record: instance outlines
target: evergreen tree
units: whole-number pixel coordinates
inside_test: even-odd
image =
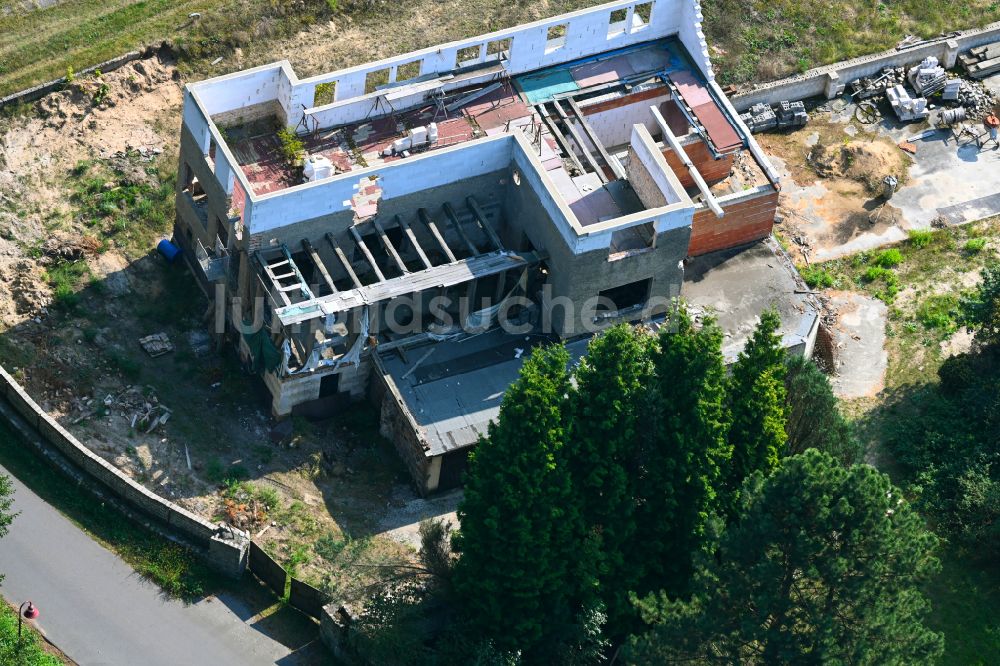
[[[708,318],[700,329],[696,329],[685,309],[681,307],[672,326],[661,329],[654,358],[655,377],[651,383],[637,479],[636,536],[628,550],[629,566],[636,570],[640,581],[635,590],[641,595],[662,589],[672,596],[684,596],[688,591],[695,557],[709,545],[709,527],[717,508],[716,488],[720,478],[720,469],[731,454],[727,442],[728,417],[724,403],[725,366],[721,351],[722,332],[713,319]]]
[[[566,448],[568,464],[572,475],[574,496],[580,503],[582,516],[598,551],[597,569],[601,596],[608,618],[608,633],[613,636],[627,634],[637,617],[628,595],[636,588],[639,570],[629,564],[626,551],[636,534],[636,465],[639,435],[644,429],[646,415],[642,407],[653,374],[652,355],[655,339],[647,333],[624,323],[610,329],[590,342],[587,355],[575,371],[577,389],[573,395],[573,431]]]
[[[962,299],[959,306],[959,319],[970,331],[974,331],[976,340],[985,347],[992,346],[1000,346],[1000,262],[993,262],[982,270],[982,280],[975,293]]]
[[[656,664],[681,662],[770,664],[781,663],[921,664],[935,662],[942,652],[943,638],[923,625],[929,606],[919,586],[937,571],[936,538],[924,528],[922,519],[902,500],[887,476],[861,464],[847,469],[827,454],[811,450],[785,460],[766,480],[760,472],[750,481],[739,521],[728,528],[722,540],[719,559],[699,576],[698,591],[690,603],[649,596],[641,605],[646,619],[657,624],[647,635],[632,640],[628,656],[631,663]]]
[[[805,357],[789,357],[786,363],[785,380],[786,404],[785,408],[786,416],[785,428],[787,440],[782,456],[794,455],[812,448],[828,453],[846,466],[860,462],[862,458],[862,447],[855,435],[852,425],[841,413],[837,401],[827,377],[814,362]]]
[[[784,367],[785,353],[778,330],[780,326],[780,317],[775,310],[764,311],[758,325],[732,368],[732,373],[727,385],[727,404],[733,423],[729,431],[729,443],[732,449],[732,457],[726,469],[724,506],[730,520],[738,511],[738,497],[743,480],[758,470],[768,473],[777,466],[783,453],[787,437],[785,431],[785,404]]]
[[[592,577],[593,563],[586,561],[583,530],[563,452],[568,427],[569,357],[564,347],[557,345],[534,351],[504,397],[498,417],[470,457],[464,497],[458,511],[461,527],[453,542],[461,555],[454,570],[454,586],[471,631],[491,641],[502,651],[520,651],[530,660],[557,648],[563,636],[575,634],[587,611],[591,609],[596,586]]]

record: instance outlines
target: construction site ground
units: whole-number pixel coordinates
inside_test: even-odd
[[[847,95],[812,109],[809,125],[793,131],[758,135],[758,139],[782,177],[779,233],[798,263],[829,260],[902,241],[913,230],[966,223],[993,215],[1000,207],[1000,150],[992,143],[982,150],[970,134],[961,135],[961,126],[939,129],[926,136],[919,136],[934,129],[940,109],[932,110],[929,122],[899,123],[888,110],[876,125],[864,125],[855,118],[856,106]],[[881,181],[887,176],[896,177],[900,184],[889,205],[883,206]],[[987,89],[1000,90],[1000,75],[994,75],[983,82]],[[983,125],[969,120],[963,124],[975,133],[984,133]],[[898,146],[902,142],[912,143],[915,151],[910,154]]]
[[[245,528],[296,576],[339,595],[368,581],[376,569],[353,566],[360,561],[386,563],[411,557],[420,519],[455,511],[454,495],[425,502],[410,489],[409,477],[391,445],[377,434],[377,413],[365,405],[346,416],[315,423],[295,418],[290,439],[272,433],[269,396],[258,378],[244,373],[234,355],[217,354],[206,332],[208,302],[183,262],[168,264],[155,250],[157,241],[170,236],[182,85],[169,58],[142,60],[43,99],[31,114],[0,121],[0,358],[37,401],[89,447],[151,489],[212,520],[227,520]],[[142,337],[163,333],[170,350],[154,357],[139,344]]]

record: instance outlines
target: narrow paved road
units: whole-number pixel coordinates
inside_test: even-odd
[[[168,666],[209,664],[213,666],[272,664],[288,665],[302,663],[292,648],[282,645],[245,622],[256,613],[243,602],[226,597],[211,597],[190,605],[165,597],[156,585],[149,583],[116,556],[91,538],[12,476],[15,493],[14,509],[20,511],[7,536],[0,540],[0,570],[5,576],[0,592],[12,604],[31,599],[41,611],[35,626],[81,666]]]

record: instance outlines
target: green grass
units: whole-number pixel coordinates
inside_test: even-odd
[[[920,303],[916,311],[917,319],[927,327],[941,329],[949,333],[957,329],[957,325],[954,320],[954,314],[958,304],[958,297],[953,294],[940,294],[929,296]]]
[[[68,480],[48,463],[36,455],[4,424],[0,423],[0,464],[46,501],[64,514],[96,540],[115,552],[138,572],[156,583],[168,594],[185,599],[194,599],[221,585],[220,579],[189,550],[140,527],[97,500],[94,496]]]
[[[974,254],[982,251],[986,246],[987,240],[984,238],[972,238],[967,241],[964,246],[965,251],[970,254]]]
[[[919,249],[927,246],[932,242],[934,232],[931,230],[911,230],[908,235],[910,243],[912,246]]]
[[[30,622],[25,621],[20,642],[17,633],[18,620],[17,611],[8,606],[5,602],[0,602],[0,664],[15,666],[59,666],[66,663],[56,656],[45,651],[41,638],[31,627]]]
[[[177,43],[183,55],[199,58],[225,54],[260,37],[285,36],[330,13],[325,0],[305,0],[295,3],[269,0],[145,0],[138,2],[127,0],[66,0],[50,8],[31,11],[19,11],[0,18],[0,96],[89,67],[127,52],[166,40]],[[203,15],[197,21],[187,18],[194,11]]]
[[[90,276],[90,272],[86,262],[82,260],[73,262],[60,260],[58,263],[46,270],[44,276],[53,291],[53,301],[58,306],[70,308],[76,305],[79,299],[79,289],[86,278]]]
[[[173,221],[176,172],[167,160],[144,162],[137,153],[130,153],[129,158],[134,161],[135,168],[143,170],[150,178],[149,182],[133,183],[133,178],[113,168],[108,161],[79,162],[71,172],[70,185],[72,189],[71,200],[74,205],[77,220],[99,237],[102,249],[112,244],[122,249],[145,253],[151,246],[154,239],[168,230]]]
[[[836,277],[831,273],[822,267],[811,265],[802,268],[800,272],[807,285],[812,288],[829,288],[834,286],[836,282]]]
[[[932,37],[944,32],[984,25],[1000,19],[1000,4],[995,0],[929,3],[918,0],[871,1],[844,0],[711,0],[702,4],[705,15],[705,28],[709,45],[715,47],[712,56],[718,76],[723,83],[738,83],[773,79],[813,67],[894,47],[899,40],[910,34],[925,38]]]

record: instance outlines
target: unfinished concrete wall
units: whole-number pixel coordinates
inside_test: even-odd
[[[380,435],[392,442],[409,471],[417,489],[422,495],[437,490],[437,479],[432,478],[432,459],[426,456],[427,445],[420,437],[421,428],[408,412],[404,402],[377,357],[373,357],[371,399],[380,410]],[[440,459],[436,465],[438,478],[440,471]]]
[[[696,256],[719,250],[746,244],[766,237],[771,234],[778,201],[778,193],[769,187],[765,187],[745,193],[741,193],[717,200],[725,212],[724,217],[718,219],[708,207],[703,207],[694,214],[690,239],[689,256]]]
[[[571,338],[592,331],[592,313],[584,310],[583,305],[601,291],[649,278],[651,295],[671,296],[679,294],[683,273],[681,262],[686,255],[690,236],[690,219],[693,209],[678,211],[674,226],[666,227],[656,235],[655,248],[616,260],[612,260],[610,244],[587,252],[575,252],[566,245],[555,226],[547,222],[548,212],[539,195],[539,191],[527,184],[527,178],[522,177],[520,186],[512,176],[508,182],[503,214],[510,221],[504,231],[504,243],[517,248],[523,233],[535,248],[548,252],[549,281],[553,298],[565,298],[573,303],[573,317],[563,308],[554,308],[550,314],[552,331],[563,338]]]
[[[700,21],[700,11],[695,0],[658,0],[652,4],[652,13],[648,23],[643,23],[633,9],[643,1],[629,0],[609,3],[492,33],[413,52],[310,79],[294,82],[290,108],[297,110],[305,106],[305,112],[318,127],[328,127],[358,121],[368,113],[376,94],[366,94],[366,77],[373,72],[385,71],[389,81],[396,82],[399,65],[419,61],[422,75],[452,71],[457,65],[468,66],[495,60],[497,56],[490,45],[510,39],[505,69],[514,75],[631,45],[677,34],[689,49],[698,67],[711,73],[706,49],[699,38],[700,26],[691,23]],[[336,82],[335,102],[311,109],[317,83]],[[400,100],[400,107],[419,102],[426,91],[416,91]],[[459,52],[478,49],[477,55],[458,64]],[[628,15],[625,21],[612,22],[612,14],[624,9]],[[563,36],[548,39],[549,28],[562,28]],[[292,125],[299,121],[294,110],[289,120]],[[406,94],[401,87],[396,93]]]

